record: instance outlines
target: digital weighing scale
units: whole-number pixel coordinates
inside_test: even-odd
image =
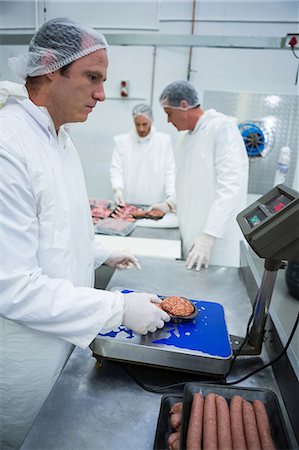
[[[168,322],[162,329],[144,336],[135,333],[122,326],[106,334],[99,334],[90,346],[94,354],[113,359],[157,366],[173,367],[179,370],[198,371],[198,358],[201,358],[201,369],[205,372],[219,374],[224,374],[229,364],[231,356],[231,348],[225,321],[223,308],[219,303],[196,300],[190,300],[197,306],[199,313],[194,319]],[[124,294],[133,291],[123,290]]]
[[[237,350],[236,341],[240,347],[244,338],[228,335],[223,307],[218,303],[196,299],[189,299],[199,308],[199,315],[192,320],[166,323],[163,329],[143,336],[121,326],[107,334],[99,334],[90,346],[96,359],[106,358],[115,360],[167,368],[184,371],[197,372],[219,376],[225,375],[229,370],[233,352]],[[265,262],[265,272],[262,283],[257,295],[255,313],[249,341],[241,353],[259,354],[263,339],[265,321],[277,273],[282,259],[299,259],[299,193],[280,184],[248,207],[238,215],[237,220],[244,235],[249,244],[260,257],[267,258]],[[160,292],[161,297],[166,293]],[[129,291],[123,290],[124,294]]]
[[[274,188],[240,213],[237,217],[237,220],[242,232],[250,246],[259,257],[265,258],[263,278],[256,297],[254,310],[253,323],[245,345],[240,354],[260,354],[264,337],[264,328],[273,292],[278,270],[286,266],[281,261],[299,261],[299,193],[296,191],[284,185],[280,184]],[[244,339],[238,337],[235,339],[231,336],[233,348],[235,342],[243,344]],[[235,346],[234,350],[239,351]]]

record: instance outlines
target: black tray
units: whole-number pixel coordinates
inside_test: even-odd
[[[159,415],[157,425],[155,438],[154,445],[154,450],[168,450],[168,444],[167,446],[168,436],[174,431],[171,426],[170,420],[170,416],[169,412],[173,404],[178,402],[183,401],[183,394],[172,395],[166,394],[162,396]]]
[[[176,322],[183,322],[187,320],[191,320],[195,318],[199,313],[199,311],[196,305],[191,300],[184,297],[181,298],[183,298],[189,302],[194,308],[194,312],[188,316],[181,316],[175,315],[168,313],[172,320]],[[167,296],[161,296],[159,294],[159,299],[160,297],[163,301],[166,297],[167,299]]]
[[[215,385],[199,383],[186,383],[184,390],[184,398],[181,442],[181,449],[184,449],[186,444],[186,437],[193,396],[195,392],[201,392],[205,398],[210,392],[213,392],[224,397],[229,403],[233,396],[239,395],[246,400],[251,402],[258,399],[264,403],[268,414],[270,425],[272,438],[276,449],[292,449],[290,439],[287,432],[286,427],[280,408],[278,400],[274,392],[268,389],[248,388],[243,388],[232,386]]]

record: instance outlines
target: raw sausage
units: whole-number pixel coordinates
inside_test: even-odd
[[[242,406],[243,414],[243,418],[245,435],[247,448],[249,450],[261,450],[261,446],[259,438],[258,430],[253,405],[249,402],[243,399],[243,408]]]
[[[217,395],[216,398],[217,425],[217,432],[218,450],[231,450],[232,448],[231,426],[230,425],[230,416],[229,407],[227,401],[223,396]]]
[[[209,393],[206,397],[204,403],[203,427],[203,450],[213,450],[217,449],[217,434],[216,411],[216,395],[213,393]]]
[[[232,446],[233,450],[246,450],[246,443],[244,429],[242,412],[242,408],[243,400],[241,396],[235,395],[237,396],[233,396],[230,402],[230,418],[231,424],[232,442]]]
[[[204,399],[201,392],[197,392],[199,393],[194,393],[191,408],[188,427],[187,431],[186,446],[186,450],[201,450],[203,418],[204,403]]]
[[[170,414],[173,414],[178,412],[182,412],[183,404],[183,402],[177,402],[173,404],[170,410]]]
[[[170,434],[168,438],[168,446],[169,450],[179,450],[180,448],[180,439],[181,433],[180,431],[176,431],[176,432]]]
[[[262,450],[275,450],[275,448],[271,435],[270,425],[268,416],[266,408],[263,402],[259,400],[254,400],[253,404],[257,425],[260,440],[261,444]]]
[[[176,430],[176,431],[180,431],[182,423],[182,418],[183,402],[177,402],[171,407],[170,412],[171,416],[170,420],[172,428]]]

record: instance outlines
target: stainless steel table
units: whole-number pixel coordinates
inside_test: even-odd
[[[161,398],[161,394],[152,393],[143,389],[128,375],[126,364],[105,360],[101,368],[96,368],[95,361],[89,349],[84,350],[76,348],[71,356],[36,420],[23,445],[22,450],[44,449],[75,450],[83,449],[112,450],[126,449],[139,450],[151,450],[153,446]],[[247,321],[251,310],[249,299],[239,270],[235,268],[211,267],[198,273],[186,270],[183,262],[156,258],[140,258],[143,269],[140,273],[135,271],[115,272],[108,285],[108,289],[120,287],[165,293],[177,293],[191,298],[198,297],[222,303],[225,309],[229,333],[244,335]],[[151,367],[137,366],[133,370],[136,376],[155,386],[164,385],[177,378],[177,381],[188,380],[205,380],[204,376],[198,374],[178,373]],[[280,393],[271,368],[268,368],[244,381],[237,386],[269,388],[277,394],[294,449],[298,445],[294,437]],[[262,355],[242,357],[237,363],[227,381],[238,379],[263,363],[268,362],[268,356],[264,348]]]
[[[179,228],[161,228],[141,227],[137,226],[133,231],[130,236],[134,237],[147,238],[155,239],[176,240],[180,240],[180,233]]]
[[[208,300],[222,304],[225,310],[226,320],[230,334],[241,334],[245,335],[246,324],[251,312],[251,306],[247,291],[238,268],[217,266],[210,266],[208,270],[201,270],[199,273],[194,270],[187,270],[184,261],[176,261],[159,258],[139,257],[142,268],[142,271],[121,271],[115,272],[107,287],[108,290],[119,288],[133,289],[146,292],[151,292],[163,295],[180,295],[188,298]]]
[[[179,228],[161,228],[141,227],[137,226],[130,235],[126,237],[114,236],[96,235],[96,240],[107,244],[113,249],[125,248],[132,251],[133,254],[137,256],[150,254],[151,256],[164,257],[181,258],[181,241]],[[95,278],[95,287],[99,289],[105,289],[111,278],[115,270],[102,264],[96,271]]]

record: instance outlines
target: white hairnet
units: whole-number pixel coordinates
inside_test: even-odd
[[[175,81],[165,87],[160,96],[159,99],[161,106],[166,107],[177,109],[190,109],[196,107],[200,105],[197,92],[193,86],[189,82],[185,81]],[[183,99],[188,103],[188,108],[183,108],[180,106]]]
[[[152,121],[153,121],[153,114],[152,109],[149,105],[145,104],[139,104],[135,106],[132,111],[133,118],[134,118],[139,115],[145,116]]]
[[[8,61],[9,66],[16,76],[25,80],[27,76],[34,77],[53,72],[67,65],[80,58],[100,49],[109,47],[104,35],[87,26],[76,22],[68,18],[63,17],[52,19],[44,23],[37,31],[32,38],[28,49],[28,53],[17,57],[10,58]]]

